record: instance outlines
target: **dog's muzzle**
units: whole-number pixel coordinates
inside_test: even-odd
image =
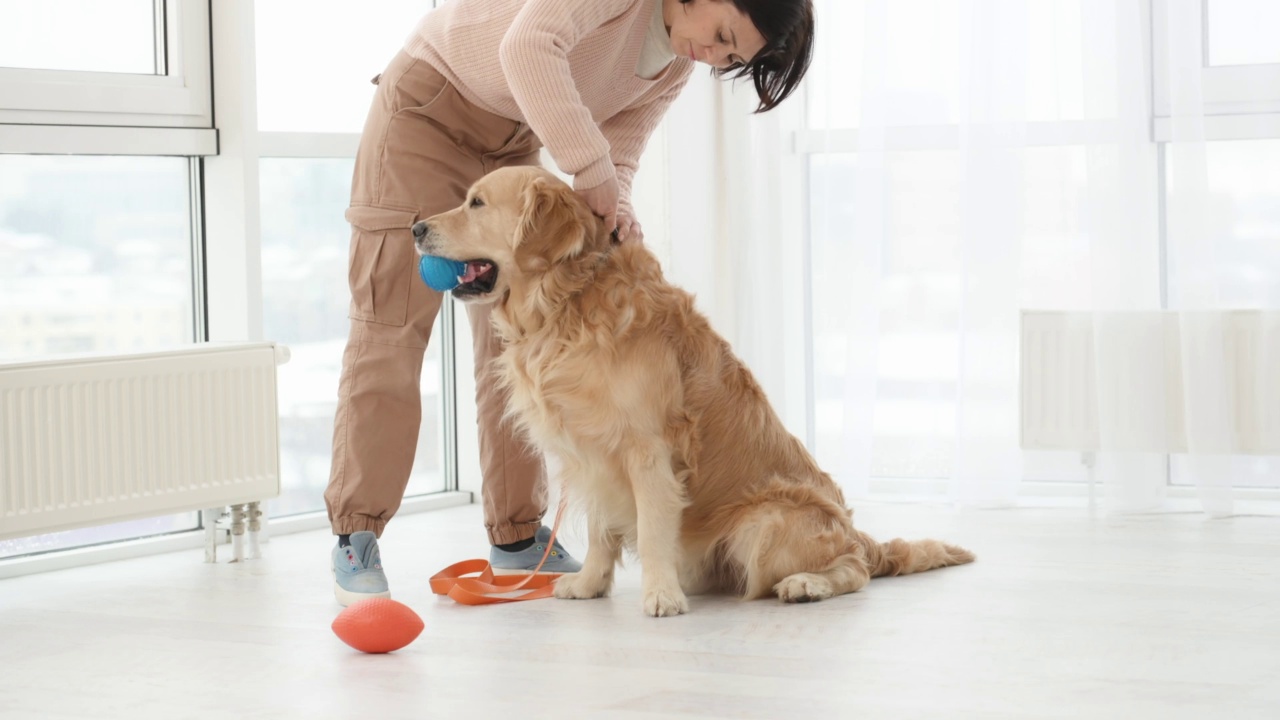
[[[417,252],[421,255],[431,254],[430,252],[433,239],[431,236],[431,228],[426,221],[419,221],[411,227],[414,239],[414,246]]]

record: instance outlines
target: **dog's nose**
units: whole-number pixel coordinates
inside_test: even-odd
[[[416,240],[417,239],[421,239],[428,233],[429,227],[425,221],[416,222],[412,227],[412,232]]]

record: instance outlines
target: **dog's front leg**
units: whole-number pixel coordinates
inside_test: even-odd
[[[555,583],[555,597],[570,599],[588,599],[608,596],[614,580],[614,570],[621,554],[622,538],[607,527],[600,520],[593,518],[589,521],[589,537],[587,554],[580,572],[562,575]]]
[[[664,445],[661,450],[633,453],[626,464],[636,501],[637,519],[637,549],[641,565],[644,610],[649,616],[660,617],[686,613],[689,608],[687,599],[679,583],[678,566],[680,559],[680,532],[683,510],[687,502],[682,487],[672,471],[669,452]]]

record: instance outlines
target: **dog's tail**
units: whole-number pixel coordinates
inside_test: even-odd
[[[878,577],[911,574],[948,566],[965,564],[975,561],[975,555],[966,549],[931,539],[911,541],[897,538],[881,543],[875,541],[864,533],[859,532],[861,543],[866,554],[867,564],[872,577]]]

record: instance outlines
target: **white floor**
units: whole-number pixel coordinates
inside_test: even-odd
[[[419,612],[427,627],[415,643],[391,655],[365,656],[342,644],[328,628],[339,608],[331,598],[327,532],[274,537],[258,562],[206,565],[195,551],[0,581],[0,718],[541,718],[1280,718],[1280,518],[1173,515],[1091,520],[1080,510],[957,511],[920,506],[867,505],[856,513],[860,526],[881,536],[937,536],[969,547],[979,555],[975,565],[873,582],[862,593],[806,606],[694,597],[691,615],[660,620],[641,615],[638,570],[625,571],[611,600],[546,601],[468,608],[430,595],[426,579],[443,565],[484,551],[477,506],[402,517],[393,522],[381,543],[396,597]]]

